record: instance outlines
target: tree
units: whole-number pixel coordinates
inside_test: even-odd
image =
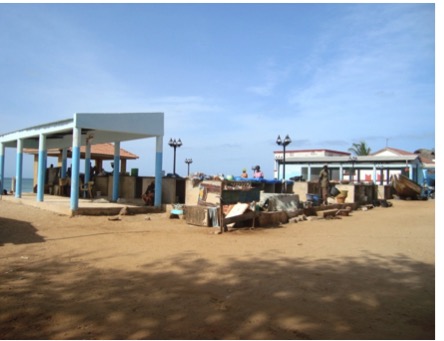
[[[366,142],[362,141],[359,143],[353,143],[353,147],[349,148],[348,150],[358,156],[367,155],[369,155],[371,151],[371,148],[366,145]]]

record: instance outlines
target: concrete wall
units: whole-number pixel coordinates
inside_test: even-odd
[[[188,178],[172,178],[164,177],[162,180],[162,203],[167,204],[184,203],[187,205],[197,205],[199,194],[199,183]],[[388,187],[381,186],[374,186],[358,184],[337,184],[336,188],[341,191],[347,191],[348,194],[345,203],[370,203],[374,199],[392,199],[386,196],[390,192]],[[120,183],[119,197],[127,199],[139,199],[149,185],[156,178],[152,177],[143,177],[121,176]],[[296,194],[302,202],[306,201],[306,193],[312,193],[319,194],[317,182],[294,182],[290,194]],[[110,198],[112,194],[113,176],[107,176],[105,177],[96,177],[95,182],[95,190],[100,191],[102,196]],[[218,194],[213,193],[209,193],[207,201],[217,203],[219,202]],[[206,184],[220,185],[221,181],[209,181],[205,180]]]
[[[185,203],[187,205],[197,205],[198,203],[199,191],[199,184],[202,182],[197,182],[192,180],[192,179],[187,178],[186,180],[185,187],[186,192]],[[215,193],[208,193],[207,201],[213,203],[219,203],[220,200]],[[221,181],[217,180],[210,180],[203,181],[207,184],[216,185],[214,186],[219,186],[221,185]]]

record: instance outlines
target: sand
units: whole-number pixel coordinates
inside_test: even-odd
[[[123,216],[121,221],[109,221],[107,217],[66,216],[12,202],[0,201],[0,339],[435,339],[435,201],[393,201],[393,207],[351,212],[351,216],[340,219],[306,221],[273,228],[243,229],[221,235],[215,234],[218,229],[188,225],[183,219],[171,219],[165,214]]]

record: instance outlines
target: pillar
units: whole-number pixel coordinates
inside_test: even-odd
[[[118,141],[114,143],[114,159],[113,180],[113,184],[112,201],[117,202],[117,201],[119,197],[119,181],[120,153],[120,142]]]
[[[15,197],[17,198],[21,198],[22,190],[22,177],[23,169],[22,171],[23,161],[23,140],[18,138],[17,142],[17,146],[16,165],[16,176]]]
[[[5,153],[5,147],[3,143],[0,143],[0,188],[1,192],[0,193],[0,198],[3,194],[4,186],[4,171]]]
[[[156,136],[156,148],[155,171],[155,191],[154,206],[159,207],[161,206],[162,200],[162,170],[163,148],[163,136]]]
[[[84,169],[85,177],[85,184],[89,182],[91,178],[91,145],[87,138],[87,141],[85,151],[85,171]]]
[[[46,137],[44,134],[40,134],[39,137],[39,143],[38,160],[37,193],[37,201],[42,202],[43,202],[44,198],[45,181],[46,173],[47,152],[46,148]]]
[[[311,171],[311,165],[309,162],[308,167],[308,177],[307,181],[311,181],[311,174],[312,176]]]
[[[67,148],[63,148],[62,151],[62,159],[61,174],[61,178],[66,178],[67,174]]]
[[[343,166],[342,162],[339,166],[339,181],[342,182],[343,180]]]
[[[73,140],[72,153],[71,176],[71,193],[70,200],[71,210],[75,212],[78,208],[79,200],[79,178],[80,156],[81,134],[81,128],[75,127],[73,129]]]

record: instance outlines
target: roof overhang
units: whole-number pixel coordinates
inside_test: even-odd
[[[120,142],[153,137],[158,136],[163,136],[164,132],[164,113],[75,113],[73,119],[62,120],[31,127],[13,132],[0,135],[0,142],[6,147],[17,147],[18,140],[22,140],[24,148],[39,148],[39,139],[42,134],[46,137],[46,145],[48,149],[55,148],[66,148],[72,146],[74,128],[80,128],[82,136],[81,139],[81,145],[86,145],[87,137],[94,144],[113,142]]]
[[[395,156],[361,156],[353,157],[345,156],[335,156],[303,157],[286,157],[286,163],[333,163],[331,162],[340,163],[349,163],[372,162],[378,162],[383,163],[409,161],[414,161],[418,159],[418,155],[411,154],[413,155]],[[276,162],[283,161],[282,157],[275,157]]]

